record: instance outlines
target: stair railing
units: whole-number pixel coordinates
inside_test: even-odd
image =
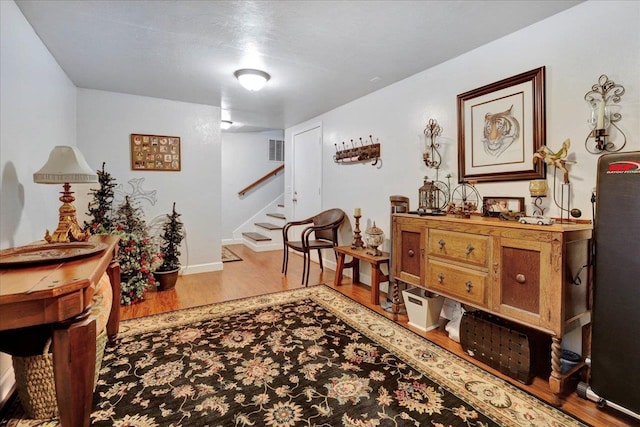
[[[246,192],[256,187],[265,181],[272,177],[276,176],[279,172],[284,170],[285,165],[283,164],[273,170],[257,180],[252,183],[248,186],[238,192],[239,197],[240,196],[244,196]]]

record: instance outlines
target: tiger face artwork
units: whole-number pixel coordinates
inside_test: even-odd
[[[485,114],[483,137],[482,141],[484,146],[485,152],[490,155],[496,157],[500,156],[514,141],[518,139],[520,131],[520,125],[518,121],[512,114],[513,104],[509,109],[498,113],[489,113]]]

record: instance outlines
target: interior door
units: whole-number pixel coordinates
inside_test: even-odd
[[[294,220],[304,219],[313,216],[321,211],[322,147],[322,127],[318,124],[293,134],[293,155],[294,163],[292,184],[293,182],[292,203]]]

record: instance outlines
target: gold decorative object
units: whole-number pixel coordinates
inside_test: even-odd
[[[529,187],[530,194],[533,199],[534,210],[533,214],[543,216],[545,208],[542,207],[542,198],[546,197],[548,189],[548,184],[546,179],[530,180]]]
[[[63,184],[62,196],[58,199],[63,203],[59,210],[59,225],[52,235],[47,229],[44,239],[49,243],[64,243],[76,241],[86,241],[89,237],[89,233],[84,232],[77,222],[76,210],[73,205],[74,197],[70,189],[70,183],[90,183],[98,181],[97,175],[89,166],[81,153],[76,147],[66,146],[57,146],[51,151],[47,163],[33,175],[34,182],[48,184]]]
[[[383,253],[377,248],[384,243],[384,234],[383,230],[377,227],[374,220],[373,226],[368,228],[365,232],[365,238],[368,248],[366,253],[375,256],[379,256]]]

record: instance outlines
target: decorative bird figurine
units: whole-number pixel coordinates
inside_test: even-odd
[[[563,171],[565,184],[569,184],[569,178],[568,171],[566,168],[566,159],[571,143],[568,137],[562,144],[561,149],[556,152],[554,152],[545,145],[541,146],[539,150],[533,154],[533,162],[535,163],[536,159],[540,159],[545,163],[553,166]]]

